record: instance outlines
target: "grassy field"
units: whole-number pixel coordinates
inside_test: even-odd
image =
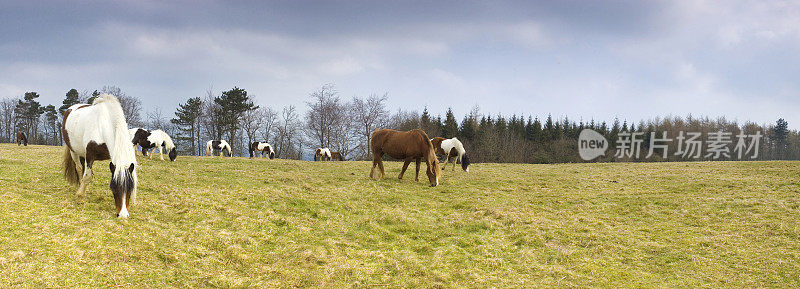
[[[76,203],[75,188],[68,186],[60,174],[61,147],[0,145],[0,287],[120,287],[143,288],[188,287],[334,287],[339,288],[464,287],[800,287],[800,257],[800,162],[730,162],[525,165],[513,164],[473,164],[470,173],[445,171],[440,187],[428,187],[424,173],[419,183],[413,181],[413,172],[403,180],[396,179],[401,163],[387,163],[387,179],[376,181],[368,178],[369,162],[311,162],[236,158],[180,157],[174,163],[139,158],[139,197],[128,220],[115,219],[106,161],[95,165],[96,177],[83,204]]]

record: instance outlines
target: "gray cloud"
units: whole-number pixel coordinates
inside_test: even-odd
[[[441,112],[451,106],[461,115],[477,104],[487,113],[566,116],[611,120],[616,116],[635,119],[684,114],[719,116],[765,123],[784,116],[794,128],[800,121],[793,112],[800,108],[800,88],[795,76],[800,68],[800,4],[777,1],[706,2],[702,1],[599,1],[591,2],[575,1],[419,2],[329,1],[241,2],[193,1],[164,3],[157,1],[54,2],[0,3],[0,97],[20,95],[26,91],[40,91],[44,102],[57,103],[69,88],[94,89],[113,84],[144,100],[145,106],[168,109],[190,97],[201,95],[211,85],[218,91],[236,86],[246,88],[261,104],[280,106],[289,104],[302,105],[309,92],[325,83],[335,83],[343,97],[388,92],[393,107]]]

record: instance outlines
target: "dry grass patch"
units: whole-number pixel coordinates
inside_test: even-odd
[[[107,188],[109,176],[103,163],[97,164],[85,204],[75,203],[74,190],[59,175],[59,147],[0,145],[0,286],[61,287],[343,287],[347,288],[448,287],[800,287],[800,243],[798,236],[800,197],[800,162],[731,162],[526,165],[516,164],[473,164],[470,173],[445,171],[440,186],[433,188],[413,181],[413,173],[397,181],[401,163],[387,162],[387,178],[378,182],[368,178],[369,162],[313,162],[236,158],[180,157],[173,163],[140,158],[139,199],[127,221],[113,218],[113,198]]]

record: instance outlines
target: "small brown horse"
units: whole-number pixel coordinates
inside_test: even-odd
[[[401,172],[398,178],[402,179],[403,175],[411,161],[414,160],[416,164],[416,175],[415,180],[419,182],[419,176],[420,162],[424,159],[427,166],[426,173],[429,179],[431,186],[438,186],[440,173],[439,162],[434,151],[433,145],[425,132],[419,129],[404,132],[388,129],[382,129],[373,131],[371,141],[371,147],[373,155],[373,165],[369,177],[376,178],[376,165],[380,170],[379,174],[377,178],[382,178],[385,174],[382,158],[384,154],[396,159],[404,160],[404,164]]]
[[[18,145],[18,146],[24,144],[24,146],[27,146],[28,144],[28,139],[25,133],[20,131],[16,133],[16,141]]]

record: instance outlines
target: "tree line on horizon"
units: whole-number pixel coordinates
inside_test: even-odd
[[[308,160],[316,147],[327,147],[339,152],[349,160],[370,160],[369,142],[372,131],[379,128],[390,128],[400,130],[423,129],[431,137],[459,138],[473,162],[522,163],[550,163],[585,162],[578,156],[578,139],[581,131],[588,128],[597,131],[609,142],[606,154],[593,161],[607,162],[624,161],[771,160],[800,160],[800,132],[788,129],[788,123],[782,119],[768,125],[746,122],[741,124],[722,118],[667,116],[634,123],[616,119],[612,122],[576,121],[565,118],[555,119],[549,115],[543,119],[531,116],[510,116],[482,114],[476,106],[459,122],[451,109],[434,116],[424,107],[422,112],[398,110],[392,114],[387,107],[388,94],[373,94],[366,97],[355,96],[348,100],[341,98],[332,84],[326,84],[309,94],[306,113],[302,115],[293,104],[280,109],[256,104],[253,96],[244,89],[236,87],[215,94],[210,88],[203,96],[187,98],[170,116],[158,107],[142,116],[141,99],[129,95],[116,86],[105,86],[95,91],[70,89],[61,104],[41,105],[37,92],[27,92],[21,97],[0,99],[0,142],[14,142],[17,130],[25,132],[31,144],[62,145],[60,127],[64,112],[73,104],[89,103],[102,93],[118,96],[130,127],[163,130],[172,136],[182,155],[204,155],[206,141],[224,139],[230,143],[236,156],[247,156],[249,144],[255,141],[265,141],[273,145],[279,158]],[[739,158],[733,150],[739,133],[751,135],[758,133],[763,136],[758,144],[758,157]],[[706,155],[707,138],[721,131],[729,134],[729,154],[715,159]],[[703,144],[699,158],[679,154],[682,145],[676,139],[688,132],[701,133]],[[634,131],[640,138],[641,157],[618,156],[618,142],[627,136]],[[646,158],[654,135],[654,142],[666,136],[672,142],[662,142],[655,154]],[[666,145],[668,153],[660,153]]]

